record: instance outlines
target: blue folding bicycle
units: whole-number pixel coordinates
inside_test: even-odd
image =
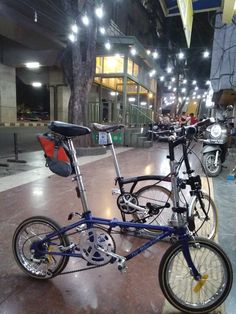
[[[194,237],[188,227],[186,208],[179,206],[179,201],[176,172],[177,165],[174,153],[175,147],[184,142],[188,134],[180,136],[172,136],[169,140],[169,152],[172,187],[176,187],[173,194],[173,211],[177,216],[177,223],[173,226],[148,224],[122,221],[117,219],[106,219],[92,216],[92,212],[88,207],[86,195],[72,139],[74,137],[89,134],[91,129],[82,126],[56,121],[50,123],[49,128],[53,133],[68,150],[74,174],[74,179],[77,184],[76,189],[78,197],[80,197],[83,209],[82,213],[73,213],[69,215],[69,219],[77,217],[80,218],[71,224],[61,227],[52,219],[41,216],[31,217],[22,222],[17,228],[13,237],[13,251],[16,262],[25,273],[36,279],[50,279],[58,275],[63,274],[70,257],[84,259],[87,263],[86,270],[108,264],[117,264],[119,271],[124,271],[128,261],[165,238],[173,239],[172,244],[162,257],[159,268],[159,280],[160,286],[167,300],[180,311],[190,313],[207,313],[217,308],[227,297],[231,289],[233,278],[232,266],[227,256],[219,245],[207,239]],[[119,255],[116,251],[116,245],[112,236],[113,232],[120,228],[130,230],[144,230],[157,231],[152,237],[146,238],[146,242],[126,256]],[[110,132],[119,129],[119,125],[107,126],[105,131]],[[72,234],[79,239],[73,242],[68,238]],[[137,232],[133,232],[133,237],[137,236]],[[194,127],[190,131],[192,135]]]

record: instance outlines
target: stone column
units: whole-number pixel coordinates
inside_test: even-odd
[[[16,96],[16,79],[15,68],[10,67],[2,64],[0,64],[0,122],[3,123],[7,123],[16,122],[17,118]]]

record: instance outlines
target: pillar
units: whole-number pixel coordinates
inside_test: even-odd
[[[7,123],[16,122],[17,118],[16,94],[16,79],[15,68],[10,67],[2,64],[0,62],[0,122],[3,123]]]

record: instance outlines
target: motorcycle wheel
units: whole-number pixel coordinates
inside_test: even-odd
[[[215,177],[219,175],[222,169],[222,163],[220,158],[218,158],[218,162],[216,166],[215,167],[214,161],[215,163],[215,154],[214,152],[210,152],[203,155],[203,164],[206,174],[207,175],[211,177]]]

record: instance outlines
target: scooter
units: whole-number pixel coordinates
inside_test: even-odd
[[[219,175],[222,169],[222,164],[226,158],[228,146],[228,139],[227,130],[226,126],[222,123],[215,123],[209,126],[208,126],[205,132],[205,138],[203,141],[203,152],[202,150],[203,158],[203,164],[206,174],[211,177],[214,177]]]
[[[203,160],[202,160],[205,171],[207,175],[211,177],[215,177],[219,175],[222,169],[222,165],[226,158],[228,151],[228,134],[227,123],[228,119],[233,119],[227,117],[227,112],[232,110],[232,106],[228,106],[221,119],[207,127],[205,133],[205,138],[203,141],[203,150],[202,152],[203,156]]]

